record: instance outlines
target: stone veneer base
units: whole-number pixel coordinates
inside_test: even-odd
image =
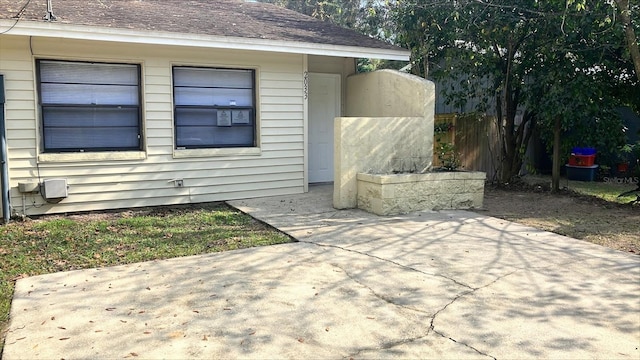
[[[357,173],[357,207],[366,211],[380,215],[391,215],[404,214],[416,211],[429,210],[460,209],[482,208],[483,202],[486,173],[480,172],[454,171],[450,172],[432,172],[417,174],[377,174]]]

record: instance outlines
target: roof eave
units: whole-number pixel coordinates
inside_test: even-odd
[[[14,25],[15,21],[0,20],[0,29],[14,27],[5,34],[10,35],[34,36],[43,37],[116,42],[142,44],[185,46],[205,48],[217,48],[301,54],[359,58],[368,58],[409,61],[410,51],[402,49],[398,50],[388,49],[337,45],[303,42],[237,37],[205,35],[115,28],[29,21],[22,21]]]

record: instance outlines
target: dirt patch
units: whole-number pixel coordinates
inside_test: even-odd
[[[616,204],[592,197],[565,191],[555,194],[540,186],[531,186],[521,185],[504,188],[488,186],[485,189],[484,210],[477,212],[487,215],[511,221],[560,234],[622,251],[640,255],[640,206],[629,204]]]

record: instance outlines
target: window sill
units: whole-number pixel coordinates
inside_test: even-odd
[[[112,161],[135,160],[142,160],[146,159],[146,152],[140,151],[125,151],[121,152],[93,152],[79,153],[81,152],[73,153],[54,153],[38,154],[38,161],[42,163],[53,162],[73,162],[96,161]]]
[[[205,149],[174,149],[173,156],[175,158],[207,157],[230,156],[256,156],[261,155],[261,148],[257,147],[252,147],[248,148],[227,148]]]

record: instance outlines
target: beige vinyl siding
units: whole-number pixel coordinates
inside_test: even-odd
[[[9,167],[14,163],[19,163],[26,167],[35,166],[36,143],[35,120],[35,103],[33,62],[24,60],[23,51],[24,45],[28,45],[28,40],[21,40],[10,36],[0,35],[0,73],[4,75],[5,81],[5,121],[7,140],[7,145],[9,149],[7,163]],[[9,168],[10,186],[14,186],[11,180],[12,173]],[[10,193],[14,195],[13,188]]]
[[[28,38],[2,35],[0,39],[0,73],[5,74],[7,99],[7,122],[9,145],[9,167],[12,209],[22,214],[24,196],[27,215],[53,213],[226,200],[260,196],[291,194],[304,191],[304,103],[303,56],[259,52],[213,50],[159,46],[33,38],[30,46]],[[141,64],[143,150],[146,158],[139,160],[41,161],[37,166],[39,140],[35,59],[49,59],[127,63]],[[172,69],[173,65],[248,68],[256,70],[256,108],[258,124],[258,145],[261,151],[256,155],[239,155],[174,158],[174,140],[172,86]],[[67,178],[69,186],[69,196],[58,204],[46,204],[39,194],[19,194],[17,187],[20,181],[37,181],[52,178]],[[184,179],[184,188],[175,188],[172,179]]]

